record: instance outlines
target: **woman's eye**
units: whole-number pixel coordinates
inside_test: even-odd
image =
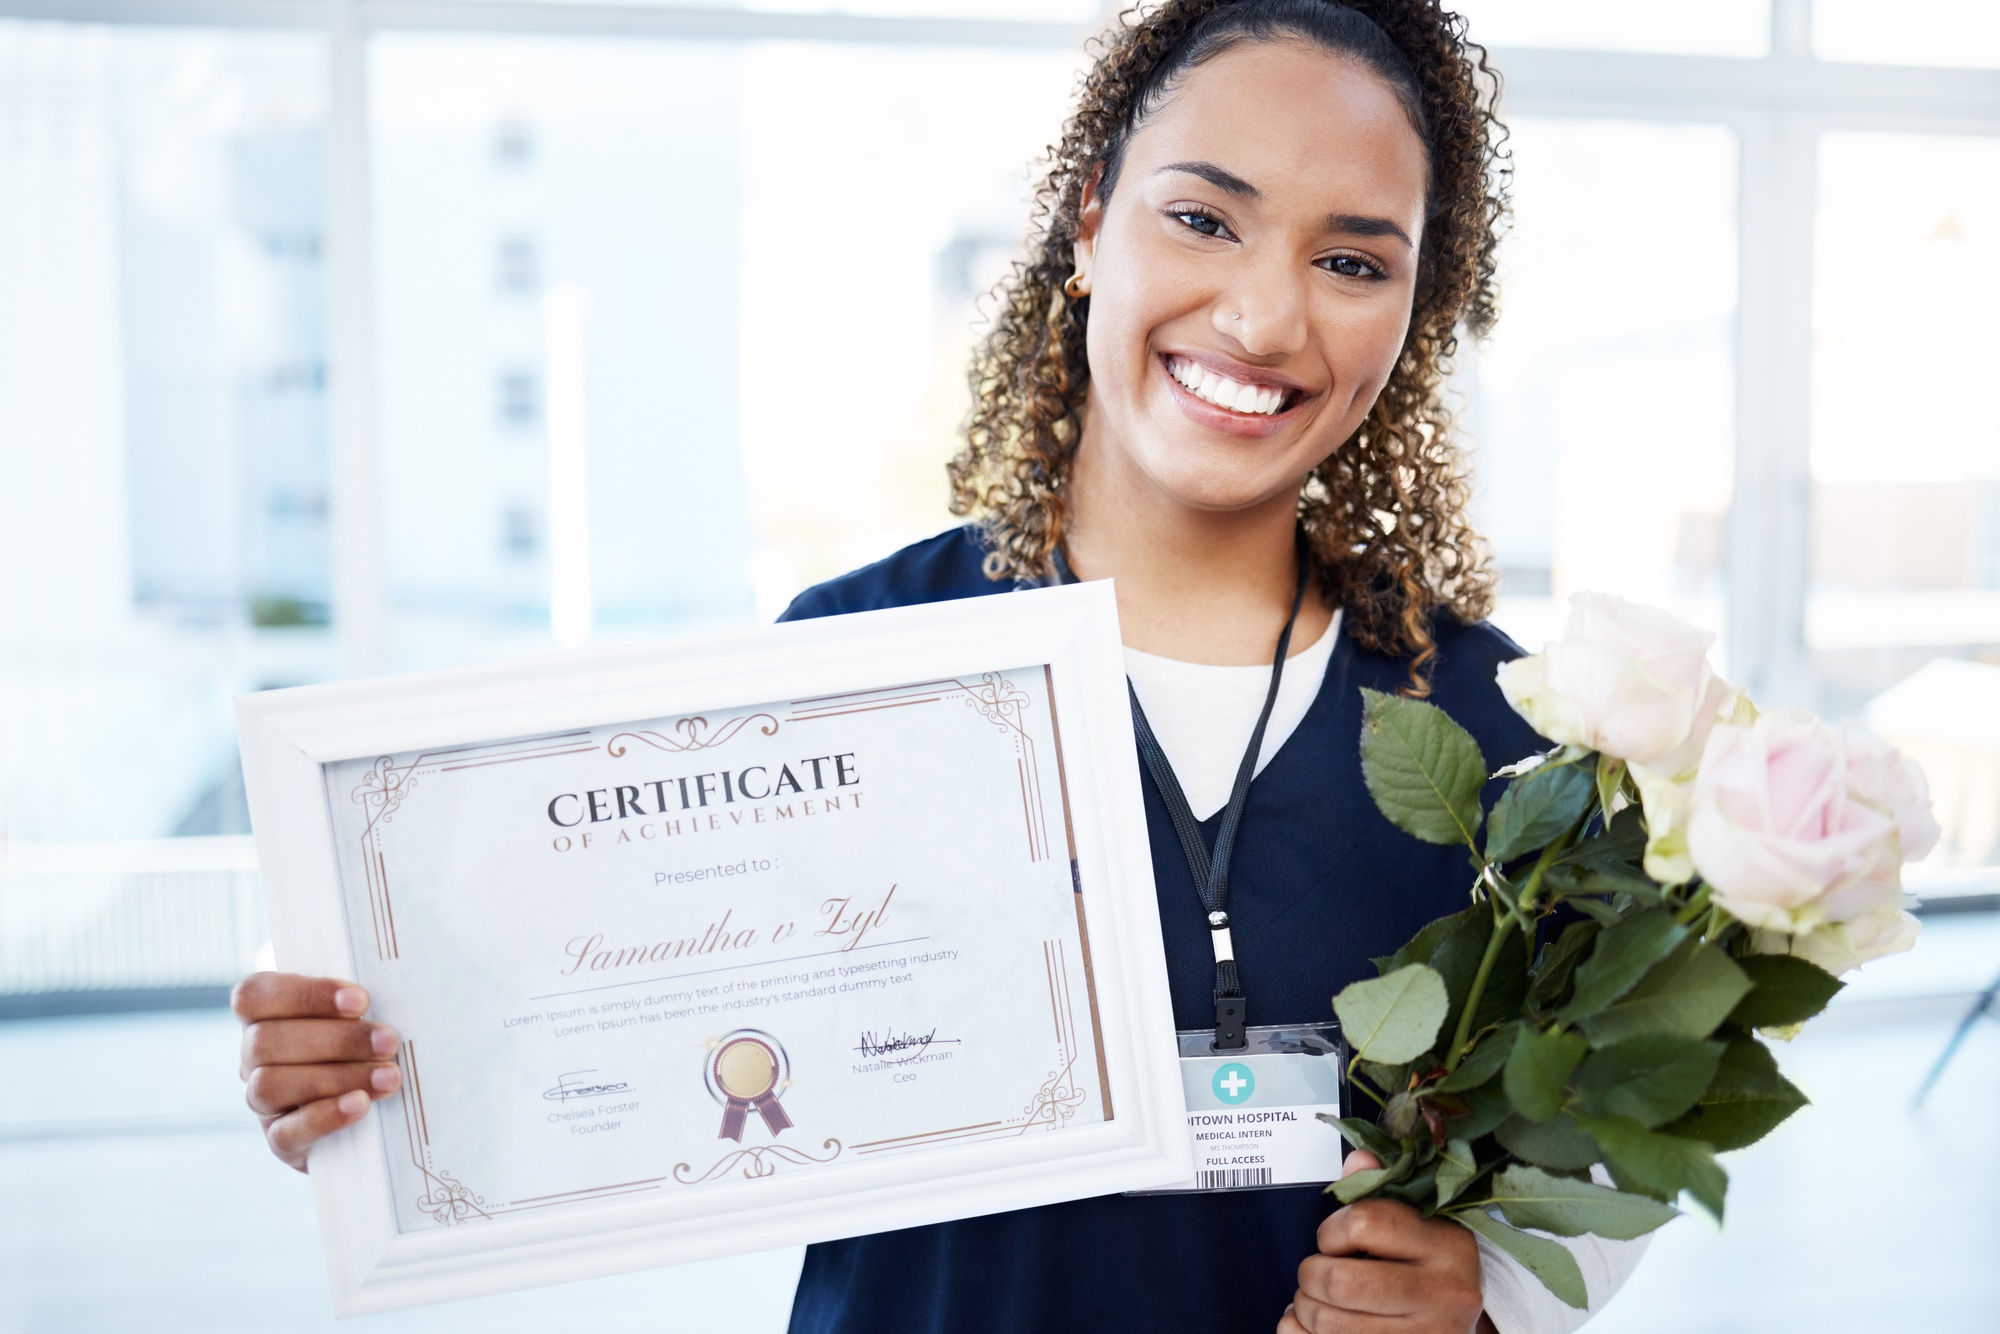
[[[1331,271],[1345,277],[1373,279],[1385,276],[1376,266],[1367,261],[1356,256],[1346,255],[1335,255],[1321,262]]]
[[[1220,220],[1201,212],[1181,210],[1176,212],[1174,216],[1185,226],[1205,236],[1227,236],[1227,228]]]

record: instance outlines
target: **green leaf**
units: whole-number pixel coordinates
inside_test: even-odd
[[[1579,1266],[1570,1251],[1559,1243],[1511,1228],[1479,1208],[1453,1212],[1449,1215],[1508,1254],[1535,1275],[1553,1295],[1572,1308],[1583,1310],[1588,1308],[1587,1290]]]
[[[1597,899],[1586,897],[1565,898],[1566,905],[1590,918],[1600,927],[1608,928],[1617,924],[1623,919],[1623,915],[1611,904]]]
[[[1793,955],[1766,955],[1740,957],[1734,962],[1749,977],[1753,988],[1728,1015],[1729,1022],[1743,1029],[1777,1027],[1804,1022],[1819,1014],[1845,984],[1817,965]]]
[[[1376,979],[1366,979],[1348,985],[1332,1001],[1347,1041],[1363,1059],[1389,1063],[1409,1062],[1432,1047],[1449,1008],[1443,979],[1429,966],[1414,963]]]
[[[1490,910],[1481,905],[1475,905],[1460,912],[1436,919],[1428,923],[1393,955],[1372,960],[1378,968],[1378,975],[1383,975],[1413,963],[1433,963],[1437,949],[1449,934],[1474,917],[1490,920]]]
[[[1712,1147],[1696,1140],[1650,1130],[1627,1118],[1579,1118],[1579,1125],[1601,1146],[1613,1178],[1622,1189],[1642,1193],[1671,1204],[1686,1190],[1718,1223],[1722,1222],[1728,1176],[1715,1160]]]
[[[1376,1089],[1386,1096],[1407,1088],[1409,1083],[1407,1064],[1387,1065],[1363,1060],[1358,1069],[1375,1085]]]
[[[1463,1095],[1468,1110],[1463,1116],[1451,1118],[1448,1123],[1448,1135],[1474,1141],[1492,1132],[1512,1115],[1513,1109],[1500,1082],[1489,1082]]]
[[[1378,1192],[1386,1197],[1402,1201],[1420,1209],[1434,1198],[1436,1189],[1434,1181],[1439,1167],[1435,1160],[1421,1166],[1405,1179],[1387,1184]]]
[[[1448,1140],[1439,1153],[1435,1182],[1437,1205],[1442,1206],[1449,1203],[1469,1183],[1478,1175],[1479,1167],[1470,1143],[1461,1137]]]
[[[1431,1087],[1436,1092],[1461,1092],[1478,1087],[1497,1074],[1505,1063],[1513,1043],[1511,1025],[1481,1039],[1453,1072]]]
[[[1595,1046],[1605,1046],[1641,1034],[1672,1034],[1697,1039],[1713,1032],[1751,989],[1750,979],[1721,949],[1688,940],[1646,974],[1622,999],[1596,1014],[1581,1015],[1576,1021]]]
[[[1352,1148],[1372,1153],[1382,1162],[1390,1162],[1398,1150],[1397,1144],[1374,1124],[1360,1118],[1335,1118],[1322,1113],[1318,1118],[1336,1128]]]
[[[1665,910],[1648,910],[1612,922],[1601,933],[1589,957],[1576,967],[1574,995],[1560,1014],[1572,1022],[1602,1009],[1636,986],[1645,973],[1685,938],[1687,931]]]
[[[1476,850],[1475,836],[1481,820],[1480,795],[1488,769],[1473,737],[1436,706],[1363,688],[1364,714],[1360,748],[1365,784],[1378,807],[1392,824],[1417,838],[1435,844],[1462,843]]]
[[[1640,808],[1633,806],[1621,811],[1595,836],[1580,841],[1555,859],[1554,866],[1578,866],[1600,868],[1607,870],[1627,870],[1643,856],[1648,836]]]
[[[1408,1090],[1398,1093],[1389,1099],[1382,1112],[1381,1123],[1386,1133],[1399,1140],[1409,1140],[1415,1137],[1419,1126],[1423,1124],[1422,1115],[1422,1104],[1417,1094]]]
[[[1579,1113],[1601,1117],[1626,1116],[1649,1128],[1671,1121],[1695,1106],[1717,1071],[1725,1044],[1669,1034],[1645,1034],[1595,1051],[1584,1063],[1576,1081]]]
[[[1740,1037],[1729,1040],[1715,1075],[1693,1110],[1665,1128],[1674,1134],[1698,1139],[1721,1151],[1740,1149],[1759,1141],[1808,1101],[1803,1093],[1781,1075],[1769,1050],[1754,1038]]]
[[[1488,826],[1485,854],[1491,862],[1506,862],[1544,847],[1578,823],[1595,793],[1592,776],[1586,764],[1546,764],[1511,782],[1493,809]]]
[[[1576,896],[1626,894],[1645,904],[1656,906],[1661,900],[1661,887],[1635,869],[1622,866],[1613,867],[1568,865],[1555,867],[1545,873],[1543,884],[1558,899],[1570,899]]]
[[[1596,1144],[1581,1131],[1574,1116],[1565,1111],[1546,1121],[1538,1122],[1516,1115],[1501,1123],[1494,1132],[1500,1144],[1516,1157],[1530,1163],[1559,1171],[1580,1171],[1590,1167],[1601,1159],[1601,1152]]]
[[[1650,1232],[1679,1214],[1677,1210],[1660,1202],[1586,1182],[1553,1175],[1532,1166],[1517,1164],[1500,1171],[1494,1179],[1489,1197],[1513,1226],[1534,1228],[1564,1236],[1576,1236],[1588,1232],[1605,1238],[1625,1240]]]
[[[1613,808],[1615,798],[1624,786],[1627,773],[1626,761],[1598,753],[1595,775],[1599,808],[1608,812]]]
[[[1564,1104],[1569,1078],[1589,1046],[1580,1034],[1558,1027],[1539,1033],[1530,1025],[1521,1026],[1506,1063],[1504,1080],[1506,1091],[1518,1112],[1532,1121],[1545,1121],[1555,1116]]]
[[[1559,1000],[1572,975],[1577,961],[1595,939],[1601,929],[1595,922],[1570,922],[1553,944],[1544,949],[1534,971],[1534,980],[1527,1000],[1538,1008]]]
[[[1413,1161],[1411,1153],[1403,1152],[1385,1167],[1358,1171],[1347,1175],[1327,1188],[1344,1204],[1350,1204],[1375,1192],[1388,1184],[1401,1179],[1409,1172]]]

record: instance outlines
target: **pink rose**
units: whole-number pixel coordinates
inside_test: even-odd
[[[1896,818],[1858,794],[1850,778],[1846,738],[1801,710],[1763,715],[1749,726],[1718,726],[1708,739],[1693,786],[1687,823],[1688,850],[1694,866],[1712,887],[1715,903],[1749,926],[1785,932],[1809,931],[1823,921],[1854,919],[1896,901],[1903,857]]]
[[[1942,832],[1934,817],[1927,782],[1921,768],[1887,742],[1871,734],[1858,734],[1848,738],[1848,772],[1850,792],[1859,800],[1889,815],[1896,824],[1902,862],[1919,861],[1933,849]]]

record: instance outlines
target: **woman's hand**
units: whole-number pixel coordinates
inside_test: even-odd
[[[1318,1228],[1318,1253],[1300,1264],[1298,1292],[1278,1326],[1278,1334],[1489,1334],[1493,1328],[1484,1316],[1479,1252],[1474,1234],[1450,1219],[1426,1219],[1412,1206],[1388,1199],[1368,1199],[1338,1210]],[[1355,1151],[1343,1163],[1343,1175],[1381,1166],[1373,1155]]]
[[[360,1119],[372,1100],[388,1096],[400,1087],[401,1072],[392,1059],[398,1047],[398,1036],[387,1026],[362,1020],[370,999],[359,985],[338,980],[262,971],[244,978],[234,989],[231,1007],[244,1025],[239,1075],[246,1083],[246,1101],[261,1121],[271,1151],[290,1166],[304,1173],[309,1147],[327,1135]]]

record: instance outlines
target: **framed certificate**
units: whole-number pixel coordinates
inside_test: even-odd
[[[237,702],[244,766],[279,967],[359,980],[401,1038],[402,1091],[317,1147],[310,1161],[337,1314],[354,1314],[1161,1185],[1193,1173],[1113,596],[1094,583],[490,667],[248,695]]]

